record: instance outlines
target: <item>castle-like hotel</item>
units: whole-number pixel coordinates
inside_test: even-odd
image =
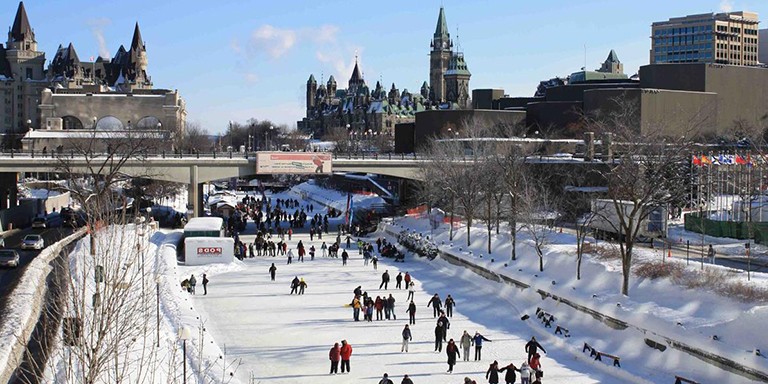
[[[90,61],[81,61],[71,42],[65,47],[60,45],[49,65],[45,69],[45,53],[38,50],[35,34],[27,15],[23,2],[19,6],[5,46],[0,44],[0,130],[5,140],[5,146],[17,144],[18,139],[45,140],[66,138],[66,132],[60,131],[105,129],[116,130],[125,130],[133,128],[160,130],[173,133],[183,132],[186,116],[185,104],[176,90],[155,89],[147,70],[148,63],[146,47],[137,22],[134,29],[132,41],[128,49],[121,45],[112,59],[100,57]]]
[[[333,128],[344,127],[351,131],[370,132],[389,134],[393,132],[395,124],[413,122],[415,113],[432,109],[471,109],[469,86],[470,74],[462,52],[454,51],[454,45],[448,30],[444,9],[440,7],[436,29],[430,44],[430,68],[429,83],[424,81],[418,93],[412,93],[405,89],[401,92],[393,82],[388,92],[378,80],[372,90],[367,84],[357,62],[347,84],[347,88],[337,88],[337,82],[331,75],[326,84],[318,83],[314,75],[310,75],[306,85],[306,117],[297,123],[299,129],[318,137]]]

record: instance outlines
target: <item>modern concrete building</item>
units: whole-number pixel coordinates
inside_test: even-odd
[[[688,63],[699,62],[750,66],[758,65],[758,47],[759,43],[758,24],[758,14],[750,12],[740,11],[738,12],[697,14],[683,17],[672,18],[666,21],[654,22],[651,29],[651,37],[652,45],[650,53],[650,64],[671,63]]]
[[[22,1],[18,7],[14,22],[9,32],[6,46],[0,46],[0,131],[5,139],[5,146],[18,147],[18,140],[23,137],[28,140],[45,140],[46,132],[56,130],[64,132],[51,135],[60,143],[66,140],[66,133],[72,130],[94,130],[98,129],[123,130],[138,128],[146,130],[164,130],[172,135],[182,133],[185,127],[186,114],[185,103],[176,90],[155,89],[147,71],[148,61],[146,47],[137,22],[134,28],[130,49],[120,46],[112,59],[99,57],[90,61],[81,61],[72,43],[65,46],[60,45],[49,65],[45,69],[45,53],[37,50],[37,41]]]
[[[768,29],[762,29],[758,31],[758,61],[764,65],[768,65]]]

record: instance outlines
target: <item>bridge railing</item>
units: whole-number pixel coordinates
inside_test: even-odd
[[[190,151],[185,152],[179,151],[170,151],[150,149],[133,153],[132,156],[139,157],[165,158],[174,159],[211,158],[215,159],[220,158],[224,159],[249,158],[253,157],[260,152],[214,151],[210,152]],[[81,155],[72,150],[63,149],[50,151],[46,150],[33,149],[17,150],[4,149],[0,151],[0,158],[70,158],[81,157]],[[401,153],[349,152],[342,153],[332,153],[333,159],[362,160],[418,160],[424,158],[414,153],[405,154]],[[95,157],[111,155],[120,156],[121,152],[96,152],[89,155]]]

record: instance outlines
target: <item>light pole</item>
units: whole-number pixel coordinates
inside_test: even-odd
[[[179,338],[183,343],[183,384],[186,384],[186,341],[191,338],[191,330],[186,326],[182,326],[179,330],[179,335],[178,333]]]
[[[268,146],[268,150],[272,150],[272,143],[273,139],[272,137],[272,133],[274,129],[274,126],[270,126],[269,131],[269,137]]]

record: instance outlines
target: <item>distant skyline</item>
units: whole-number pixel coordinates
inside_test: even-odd
[[[24,3],[40,49],[50,62],[59,44],[73,43],[81,60],[96,56],[112,57],[121,44],[129,47],[135,21],[139,23],[148,52],[149,72],[156,88],[178,89],[187,103],[188,122],[198,122],[211,133],[223,132],[230,120],[242,122],[251,117],[293,127],[305,114],[305,84],[310,74],[325,82],[333,74],[341,87],[345,87],[357,57],[368,85],[382,79],[384,86],[417,91],[429,75],[429,47],[441,3],[445,8],[447,22],[454,44],[463,52],[472,75],[470,88],[503,88],[510,96],[532,96],[539,81],[558,76],[564,77],[582,68],[597,69],[613,48],[630,76],[649,61],[651,22],[692,14],[729,11],[751,11],[768,18],[768,2],[763,0],[600,1],[588,0],[578,2],[549,0],[530,2],[496,0],[462,1],[390,1],[384,6],[338,0],[267,2],[150,1],[138,0],[115,7],[114,3],[79,0],[57,2],[29,0]],[[11,27],[19,2],[11,1],[0,7],[0,26]]]

